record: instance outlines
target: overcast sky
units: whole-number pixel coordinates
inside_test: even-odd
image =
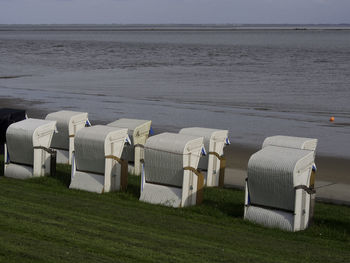
[[[261,23],[267,24],[272,23],[297,23],[301,24],[318,23],[328,23],[332,24],[343,23],[350,23],[350,0],[0,0],[0,24],[26,23],[37,24],[57,23],[61,24],[70,23],[120,23],[124,24],[143,23],[149,24],[168,23]]]

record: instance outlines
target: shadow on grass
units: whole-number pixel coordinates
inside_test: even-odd
[[[218,210],[222,213],[227,215],[231,217],[242,218],[244,214],[244,207],[243,203],[241,204],[240,204],[233,202],[228,201],[220,202],[219,203],[213,200],[204,200],[203,204],[201,205],[206,206],[210,209],[214,209]]]
[[[129,173],[128,180],[127,192],[134,196],[134,197],[138,199],[140,196],[140,192],[141,178],[140,176],[130,175]]]
[[[71,180],[71,166],[59,164],[57,164],[56,169],[56,173],[55,175],[50,177],[58,181],[63,185],[68,188],[70,184]],[[137,198],[139,198],[140,194],[140,183],[141,177],[132,175],[129,174],[128,179],[127,193],[128,193]]]
[[[235,218],[242,218],[244,213],[244,195],[242,191],[235,190],[231,189],[226,189],[214,187],[204,187],[204,197],[203,202],[201,205],[189,208],[201,214],[209,215],[220,218],[224,216],[224,217]]]
[[[2,161],[0,161],[0,176],[4,176],[4,162]],[[1,159],[1,155],[0,157]]]
[[[71,179],[71,166],[59,164],[57,164],[56,168],[56,172],[54,176],[50,176],[55,179],[65,186],[68,187],[69,187]]]

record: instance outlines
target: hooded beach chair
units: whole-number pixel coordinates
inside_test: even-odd
[[[124,149],[122,155],[122,159],[127,160],[129,164],[129,173],[136,175],[141,175],[141,164],[140,160],[144,159],[144,145],[149,136],[151,128],[151,121],[149,120],[130,119],[122,118],[106,125],[110,126],[122,128],[127,128],[129,137],[131,141],[131,144],[125,144]]]
[[[222,130],[205,128],[197,127],[193,127],[189,128],[184,128],[179,131],[180,134],[185,134],[202,137],[204,138],[204,146],[207,152],[207,153],[200,158],[199,162],[198,167],[202,172],[204,176],[205,185],[210,187],[211,186],[218,186],[222,187],[224,184],[224,180],[226,161],[223,155],[223,149],[226,144],[229,144],[228,134],[228,130]]]
[[[262,149],[251,156],[248,165],[248,175],[246,184],[245,203],[244,218],[252,222],[289,231],[298,231],[307,228],[312,217],[313,213],[313,204],[315,195],[314,186],[314,168],[315,152],[317,144],[317,139],[283,136],[273,136],[265,139]]]
[[[14,123],[9,126],[6,133],[5,156],[5,164],[4,175],[7,177],[22,179],[33,177],[38,177],[55,172],[55,152],[49,149],[52,138],[56,128],[56,121],[51,121],[36,119],[27,119]]]
[[[71,183],[69,188],[82,190],[99,193],[122,190],[125,190],[127,185],[127,162],[122,160],[121,157],[125,142],[128,136],[127,133],[127,129],[114,127],[110,127],[105,125],[97,125],[79,130],[76,134],[74,144],[75,149],[72,160],[72,166]]]
[[[57,130],[58,132],[54,134],[51,145],[51,148],[57,151],[57,163],[71,164],[72,154],[74,150],[74,139],[75,135],[78,131],[86,126],[90,126],[90,123],[88,119],[88,113],[84,112],[80,112],[61,110],[63,111],[54,112],[47,115],[45,119],[48,120],[53,120],[57,122]]]
[[[203,196],[202,190],[204,181],[203,175],[197,171],[197,167],[203,147],[203,137],[172,133],[164,133],[150,137],[147,141],[144,148],[144,168],[141,179],[141,193],[140,200],[148,203],[159,204],[175,207],[182,207],[189,206],[201,203]]]

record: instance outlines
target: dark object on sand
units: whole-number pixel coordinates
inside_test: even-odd
[[[0,153],[4,152],[3,151],[3,145],[6,141],[6,131],[9,125],[16,122],[23,120],[26,118],[26,111],[24,110],[19,109],[1,108],[0,111]]]

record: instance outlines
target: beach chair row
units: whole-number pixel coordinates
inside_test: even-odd
[[[149,136],[152,129],[150,120],[120,119],[106,125],[90,125],[87,112],[59,111],[47,115],[45,119],[26,119],[13,123],[7,128],[4,155],[5,159],[4,176],[22,179],[55,173],[56,162],[60,163],[71,164],[71,182],[69,188],[99,193],[124,190],[127,188],[128,172],[140,176],[141,183],[140,196],[141,201],[175,207],[184,207],[199,204],[203,201],[203,187],[223,186],[225,170],[224,146],[229,144],[228,131],[224,130],[195,127],[181,129],[178,133],[165,133]],[[312,218],[315,194],[314,187],[316,139],[282,136],[273,136],[266,138],[261,149],[249,159],[245,195],[244,218],[253,222],[290,231],[305,230]]]

